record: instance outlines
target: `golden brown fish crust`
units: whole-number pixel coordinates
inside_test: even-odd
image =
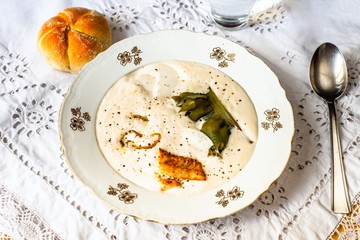
[[[160,177],[159,175],[159,181],[161,184],[161,191],[165,191],[172,188],[177,187],[181,187],[182,185],[181,181],[177,179],[165,177]]]
[[[206,175],[204,171],[201,163],[197,160],[193,158],[181,156],[176,155],[168,152],[160,148],[159,149],[159,157],[158,157],[160,173],[174,178],[186,180],[206,180]]]

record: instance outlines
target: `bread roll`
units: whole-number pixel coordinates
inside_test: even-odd
[[[101,14],[95,11],[84,8],[68,8],[58,13],[58,15],[46,21],[42,26],[39,32],[37,40],[37,44],[40,51],[46,58],[49,63],[55,68],[62,71],[66,71],[76,73],[88,62],[95,58],[97,54],[107,49],[111,44],[111,31],[107,21]]]

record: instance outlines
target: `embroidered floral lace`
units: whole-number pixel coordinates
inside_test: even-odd
[[[359,38],[360,6],[356,0],[313,1],[309,0],[297,1],[275,1],[259,0],[252,15],[249,26],[240,30],[226,30],[214,24],[209,15],[209,5],[207,1],[185,0],[140,0],[68,1],[56,2],[41,0],[35,4],[25,1],[14,0],[1,3],[2,15],[0,33],[0,233],[0,239],[182,239],[206,239],[210,240],[233,239],[360,239],[359,203],[360,137],[360,96],[359,91],[360,67]],[[259,198],[245,209],[228,217],[190,225],[166,225],[140,220],[120,213],[106,206],[90,193],[74,178],[66,165],[60,148],[57,122],[60,106],[64,95],[72,82],[74,75],[53,70],[44,60],[36,48],[36,37],[41,24],[64,8],[79,5],[99,11],[106,17],[111,26],[114,42],[135,35],[165,29],[183,29],[221,36],[237,43],[264,61],[277,75],[292,105],[295,121],[295,131],[290,159],[283,173]],[[350,194],[354,209],[350,215],[333,214],[330,209],[331,165],[328,112],[326,103],[312,92],[308,82],[309,63],[313,52],[319,44],[326,41],[334,42],[343,52],[348,63],[349,86],[346,93],[337,103],[345,164]],[[71,127],[81,132],[88,123],[88,118],[81,109],[74,109],[74,116]],[[136,51],[126,56],[118,56],[123,64],[127,63],[125,57],[140,58]],[[137,196],[123,193],[123,201],[133,201]],[[273,121],[263,123],[270,128],[281,127]],[[113,185],[112,194],[119,195],[119,191]],[[241,195],[241,190],[234,189],[235,197]],[[270,118],[273,113],[271,108],[268,113]]]

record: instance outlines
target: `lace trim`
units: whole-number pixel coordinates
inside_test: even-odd
[[[0,240],[14,240],[14,238],[13,238],[7,234],[0,232]]]
[[[94,226],[101,230],[105,235],[108,239],[115,240],[119,238],[116,235],[111,233],[109,229],[105,225],[98,221],[96,219],[94,216],[90,215],[88,211],[83,209],[83,207],[76,202],[77,201],[72,200],[71,196],[65,193],[65,191],[48,176],[44,175],[37,167],[31,164],[30,161],[25,159],[24,155],[20,154],[20,151],[14,147],[14,144],[10,142],[8,138],[4,134],[4,133],[0,131],[0,141],[5,147],[9,149],[12,154],[25,166],[32,172],[40,178],[42,179],[50,186],[67,202],[74,208],[78,211],[79,214],[87,220]]]
[[[329,235],[326,240],[353,240],[360,239],[360,193],[358,193],[355,198],[352,205],[352,212],[345,215],[341,218],[339,222],[335,228]]]
[[[8,191],[3,185],[0,185],[0,225],[3,230],[1,231],[10,231],[7,233],[0,233],[0,239],[3,240],[8,239],[12,239],[9,234],[15,237],[17,236],[28,239],[47,239],[60,240],[61,238],[51,229],[47,225],[35,212],[30,209],[20,200],[13,194]]]

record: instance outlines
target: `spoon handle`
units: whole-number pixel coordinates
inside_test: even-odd
[[[333,102],[328,102],[329,111],[330,119],[331,140],[332,144],[332,155],[333,159],[332,174],[332,210],[336,213],[347,213],[351,212],[351,207],[349,197],[347,184],[345,175],[341,143],[339,137],[339,133],[336,116],[335,103]]]

